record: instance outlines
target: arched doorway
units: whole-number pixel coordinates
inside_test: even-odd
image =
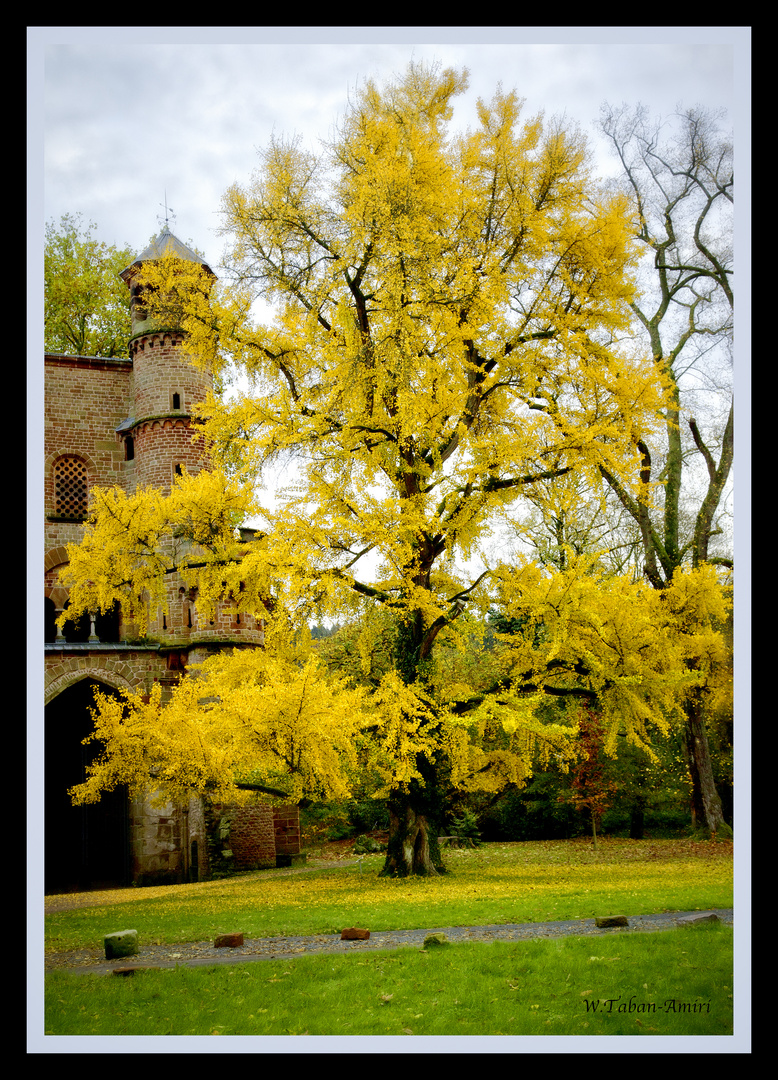
[[[45,707],[45,890],[46,894],[122,886],[130,883],[130,845],[128,799],[123,789],[105,794],[98,804],[82,807],[73,807],[66,790],[85,779],[85,769],[100,750],[97,744],[82,745],[82,741],[92,730],[90,710],[94,705],[94,691],[96,687],[108,694],[116,693],[112,688],[91,679],[85,679],[66,688]]]

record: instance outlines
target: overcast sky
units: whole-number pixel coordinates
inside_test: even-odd
[[[595,127],[601,104],[644,103],[656,117],[697,105],[726,110],[737,150],[748,147],[750,128],[750,33],[748,28],[592,28],[450,27],[190,28],[67,27],[29,29],[29,268],[31,296],[41,295],[44,223],[70,212],[96,224],[99,239],[140,252],[163,225],[168,204],[172,232],[201,250],[217,274],[226,240],[218,235],[222,194],[233,182],[247,183],[272,135],[297,134],[313,149],[331,134],[354,89],[369,76],[379,83],[403,71],[410,60],[469,69],[470,89],[455,101],[454,125],[475,125],[477,98],[490,99],[499,83],[525,99],[525,116],[565,114],[591,136],[602,175],[619,167]],[[28,339],[38,365],[40,333],[31,325]],[[34,315],[42,314],[41,302],[32,304]]]
[[[446,27],[332,28],[66,28],[31,28],[38,54],[31,70],[31,119],[40,125],[30,144],[40,166],[40,186],[31,185],[30,229],[71,212],[97,224],[100,238],[141,251],[160,227],[165,199],[172,208],[171,231],[199,246],[213,266],[220,261],[224,241],[216,236],[221,198],[229,184],[248,181],[257,164],[257,148],[266,146],[272,134],[299,133],[310,146],[327,137],[356,85],[369,76],[381,80],[403,70],[410,59],[469,69],[471,90],[456,103],[455,124],[473,123],[477,97],[490,98],[499,82],[526,99],[526,115],[566,113],[596,138],[593,126],[602,103],[643,102],[658,114],[697,104],[727,109],[733,123],[737,119],[738,47],[744,33],[734,28],[569,28],[450,28]],[[615,168],[604,151],[602,168]]]
[[[499,83],[525,99],[525,116],[565,114],[591,136],[602,175],[619,167],[595,128],[601,104],[645,104],[656,117],[696,105],[725,110],[735,137],[740,193],[750,189],[741,181],[750,165],[750,27],[584,27],[580,28],[464,27],[205,27],[28,27],[28,347],[28,400],[40,423],[43,391],[32,384],[40,377],[43,230],[46,222],[70,212],[96,224],[98,238],[140,253],[163,225],[168,205],[172,232],[201,250],[217,274],[226,240],[218,235],[221,198],[231,183],[247,183],[272,135],[298,134],[313,150],[330,135],[355,88],[368,77],[379,83],[403,71],[410,60],[469,69],[470,89],[455,101],[454,125],[475,125],[477,98],[490,99]]]
[[[590,135],[602,174],[619,170],[596,126],[601,104],[645,104],[656,117],[696,105],[725,110],[735,138],[740,193],[750,162],[750,27],[561,27],[291,27],[28,27],[28,173],[29,401],[40,406],[43,396],[30,385],[39,375],[42,322],[42,261],[44,224],[69,212],[96,224],[98,238],[140,253],[163,225],[168,205],[172,232],[201,250],[218,274],[226,239],[218,235],[222,194],[233,182],[247,183],[272,135],[298,135],[313,149],[330,134],[347,107],[350,93],[367,78],[383,81],[403,71],[410,60],[469,69],[470,89],[455,101],[454,125],[475,125],[477,98],[490,99],[499,83],[525,99],[525,116],[564,114]]]

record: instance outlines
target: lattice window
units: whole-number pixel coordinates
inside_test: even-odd
[[[55,511],[57,515],[74,518],[81,518],[87,515],[88,491],[88,483],[86,463],[80,458],[75,456],[59,458],[54,467]]]

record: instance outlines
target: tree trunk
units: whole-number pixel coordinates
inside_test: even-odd
[[[387,856],[380,876],[403,877],[412,875],[435,876],[445,873],[438,842],[438,832],[443,810],[438,768],[434,761],[422,755],[417,755],[417,766],[421,779],[411,781],[407,789],[391,792],[388,805],[390,824]],[[395,666],[403,681],[409,685],[418,684],[425,624],[420,610],[398,625],[395,644]]]
[[[643,840],[644,835],[644,826],[645,816],[643,807],[640,805],[634,805],[630,812],[630,824],[629,839]]]
[[[684,743],[692,784],[692,818],[696,827],[705,829],[713,838],[723,826],[728,829],[724,820],[721,803],[714,781],[708,739],[699,703],[691,700],[686,707],[687,720],[684,732]]]
[[[380,876],[395,877],[418,876],[437,876],[445,872],[439,850],[437,824],[412,805],[410,795],[396,794],[389,801],[390,831],[386,860]]]

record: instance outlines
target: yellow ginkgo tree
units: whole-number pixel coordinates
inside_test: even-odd
[[[182,680],[165,706],[157,684],[150,694],[127,692],[117,697],[98,695],[94,732],[88,737],[105,748],[88,770],[88,779],[72,791],[77,802],[97,801],[101,793],[123,783],[133,796],[148,795],[150,779],[159,798],[185,804],[194,794],[221,801],[238,802],[259,790],[295,802],[303,798],[343,798],[349,794],[349,775],[356,767],[363,694],[339,680],[322,680],[314,656],[298,666],[262,650],[210,657],[193,676]]]
[[[282,753],[259,733],[260,723],[283,726],[270,658],[224,660],[202,672],[163,709],[165,731],[195,725],[204,747],[186,734],[190,787],[199,752],[211,785],[258,774],[276,782],[287,769],[295,791],[335,792],[350,768],[371,768],[381,777],[393,823],[385,872],[434,874],[441,864],[436,839],[443,787],[524,783],[538,755],[568,756],[573,727],[544,724],[539,706],[549,693],[599,695],[612,725],[624,724],[641,740],[691,678],[673,668],[672,652],[658,663],[628,659],[632,629],[623,629],[624,655],[596,635],[615,632],[614,613],[634,600],[611,591],[606,602],[578,566],[558,604],[592,605],[589,623],[566,614],[569,634],[588,634],[589,650],[567,661],[568,631],[555,625],[555,645],[512,664],[505,681],[480,695],[445,699],[433,677],[434,648],[467,609],[517,601],[511,574],[480,550],[488,533],[538,481],[571,473],[598,478],[603,467],[639,479],[638,439],[657,422],[664,399],[661,373],[619,343],[629,325],[634,257],[627,202],[597,185],[583,136],[563,123],[521,118],[521,100],[499,89],[490,103],[479,102],[476,130],[456,134],[451,125],[455,98],[467,88],[467,74],[413,66],[382,89],[368,81],[355,95],[330,143],[316,155],[296,141],[273,141],[251,183],[228,190],[223,206],[229,272],[207,292],[196,279],[197,267],[165,259],[142,267],[151,309],[174,292],[192,361],[245,374],[249,388],[232,396],[212,396],[200,412],[215,469],[177,482],[172,494],[100,495],[81,552],[70,553],[71,614],[120,601],[139,613],[144,594],[162,598],[154,579],[172,566],[195,584],[205,610],[227,588],[240,611],[267,611],[272,642],[316,619],[339,616],[357,601],[382,607],[392,625],[391,669],[374,692],[349,699],[347,690],[287,651],[290,686],[306,687],[298,709],[301,742]],[[254,500],[253,492],[290,458],[296,462],[295,481],[271,509]],[[548,611],[555,583],[529,582],[523,570],[523,604],[541,596]],[[252,544],[237,544],[235,524],[245,516],[263,519]],[[276,317],[268,326],[255,323],[251,305],[260,298],[275,305]],[[151,755],[176,770],[176,756],[155,745]],[[259,674],[233,678],[231,665],[253,664]],[[317,758],[316,738],[333,751]]]

